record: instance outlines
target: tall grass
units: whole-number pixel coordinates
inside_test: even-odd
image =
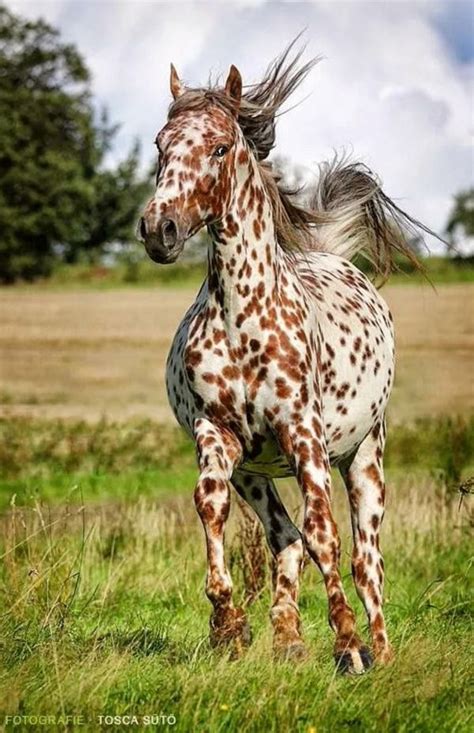
[[[95,423],[80,421],[46,420],[17,417],[0,418],[0,506],[8,504],[14,492],[21,504],[29,495],[62,501],[69,496],[77,502],[79,498],[78,486],[86,499],[103,499],[124,498],[146,494],[152,496],[191,490],[196,476],[195,447],[180,429],[148,420],[137,420],[118,423],[105,420]],[[474,472],[474,417],[459,416],[419,420],[412,424],[390,426],[385,462],[389,475],[411,471],[428,472],[432,478],[454,490],[461,480]]]
[[[387,572],[387,620],[397,656],[394,664],[357,679],[338,678],[334,672],[331,650],[332,636],[326,621],[326,600],[320,577],[312,565],[304,571],[300,604],[310,659],[297,666],[272,661],[268,610],[270,603],[269,577],[249,610],[255,641],[246,656],[235,663],[211,650],[207,641],[209,607],[203,592],[205,567],[203,533],[190,502],[184,497],[158,504],[145,499],[90,509],[87,505],[51,510],[39,504],[27,509],[14,508],[3,517],[0,671],[0,709],[3,714],[83,714],[89,731],[100,729],[99,714],[175,715],[177,731],[335,731],[468,731],[470,727],[470,576],[472,572],[464,510],[427,480],[422,484],[402,481],[395,489],[383,534]],[[341,496],[335,503],[343,540],[343,571],[352,604],[358,609],[362,633],[365,623],[350,583],[348,528]],[[236,601],[245,603],[244,568],[237,562],[232,563]],[[229,555],[237,554],[240,540],[235,514],[228,535]],[[285,499],[291,504],[295,497],[288,493]]]
[[[35,476],[50,476],[61,472],[121,473],[127,470],[139,470],[168,468],[184,461],[188,465],[193,459],[193,447],[183,432],[171,425],[156,423],[150,420],[140,420],[118,423],[103,419],[96,423],[82,421],[46,420],[17,417],[0,418],[0,464],[4,478]]]
[[[194,478],[194,450],[179,431],[147,421],[123,424],[46,421],[11,418],[2,420],[2,462],[7,475],[0,492],[4,508],[0,518],[0,619],[0,725],[4,715],[82,715],[85,723],[77,730],[111,729],[101,724],[101,715],[136,715],[144,729],[142,715],[174,715],[177,731],[276,731],[332,733],[337,730],[463,733],[472,730],[472,526],[469,495],[461,502],[451,483],[454,475],[468,475],[472,467],[472,419],[447,420],[392,429],[387,456],[390,476],[387,513],[381,536],[386,564],[386,616],[397,659],[389,668],[375,669],[360,679],[336,676],[332,658],[332,635],[327,623],[327,601],[319,572],[310,563],[303,574],[300,606],[309,658],[297,666],[273,662],[268,612],[271,602],[271,563],[253,519],[243,523],[234,501],[227,538],[227,553],[234,582],[236,602],[246,606],[253,632],[253,644],[244,658],[233,662],[211,649],[207,641],[209,606],[204,594],[205,556],[203,533],[190,496]],[[358,615],[361,634],[367,634],[364,616],[350,580],[351,531],[345,494],[338,484],[334,491],[334,509],[342,540],[343,581]],[[290,513],[300,521],[301,501],[296,485],[286,481],[279,486]],[[447,457],[454,446],[458,463],[454,474]],[[58,730],[56,725],[42,725],[40,730]]]
[[[406,425],[392,426],[389,430],[385,465],[389,468],[395,466],[417,466],[422,469],[432,472],[449,484],[458,483],[466,470],[474,467],[474,416],[443,416],[435,419],[419,419],[412,424]]]
[[[71,420],[46,420],[17,416],[0,417],[0,467],[5,478],[23,478],[29,476],[49,476],[63,472],[100,472],[121,473],[127,470],[154,469],[174,467],[178,464],[188,466],[194,464],[194,446],[182,430],[169,424],[157,423],[151,420],[131,420],[127,422],[115,422],[105,419],[95,423]],[[385,463],[387,467],[406,466],[433,470],[442,469],[456,477],[474,463],[474,416],[444,416],[430,419],[420,419],[410,424],[389,426]]]

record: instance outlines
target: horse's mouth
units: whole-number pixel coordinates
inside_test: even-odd
[[[144,242],[146,251],[151,260],[159,264],[173,264],[179,257],[184,247],[185,242],[184,238],[177,241],[172,248],[166,247],[160,242],[152,238],[149,238]]]

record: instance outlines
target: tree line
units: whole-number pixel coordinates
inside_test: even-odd
[[[144,200],[149,184],[140,172],[138,143],[113,169],[103,164],[119,127],[110,123],[105,112],[98,118],[93,104],[90,73],[81,55],[73,45],[63,43],[58,32],[43,20],[29,21],[15,15],[4,7],[0,7],[0,280],[5,283],[48,275],[57,261],[74,262],[83,257],[93,258],[110,242],[128,242],[133,238],[137,212]]]

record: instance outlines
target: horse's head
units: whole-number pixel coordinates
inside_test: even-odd
[[[223,91],[185,90],[173,66],[171,70],[170,86],[174,101],[171,107],[167,123],[155,138],[159,154],[155,193],[147,205],[139,224],[140,233],[150,258],[159,263],[172,263],[177,259],[183,248],[185,241],[205,225],[221,221],[229,210],[238,177],[239,168],[248,163],[248,150],[236,118],[241,98],[242,84],[240,73],[235,67],[231,68]]]

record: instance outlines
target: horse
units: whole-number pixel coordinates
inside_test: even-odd
[[[297,660],[306,657],[298,601],[300,577],[305,551],[318,566],[327,591],[329,624],[335,634],[334,655],[338,671],[361,674],[374,663],[384,664],[393,659],[383,612],[384,565],[379,543],[385,500],[383,458],[386,435],[385,415],[394,377],[394,333],[391,312],[371,281],[350,260],[364,254],[385,278],[393,269],[395,256],[401,253],[417,263],[410,249],[406,232],[426,227],[402,211],[382,190],[379,180],[365,165],[338,158],[321,166],[318,182],[309,204],[287,188],[267,158],[274,146],[276,119],[283,104],[310,71],[317,59],[300,65],[300,52],[291,56],[290,47],[269,66],[262,81],[243,89],[241,74],[232,64],[224,86],[186,88],[171,64],[170,85],[172,99],[166,124],[157,135],[158,161],[156,189],[139,222],[139,235],[151,260],[163,264],[175,263],[187,239],[206,226],[209,235],[207,277],[176,332],[166,366],[167,393],[176,419],[196,443],[199,475],[193,498],[204,529],[207,552],[206,594],[211,603],[210,640],[213,647],[229,645],[238,656],[251,641],[245,610],[233,604],[232,581],[225,562],[224,537],[233,487],[260,519],[276,566],[271,613],[274,652],[279,658]],[[355,616],[345,594],[340,573],[340,540],[331,507],[331,465],[339,468],[347,489],[353,534],[352,569],[354,583],[367,615],[372,645],[364,643],[356,630]],[[296,528],[278,494],[273,479],[295,476],[305,505],[302,529]]]

